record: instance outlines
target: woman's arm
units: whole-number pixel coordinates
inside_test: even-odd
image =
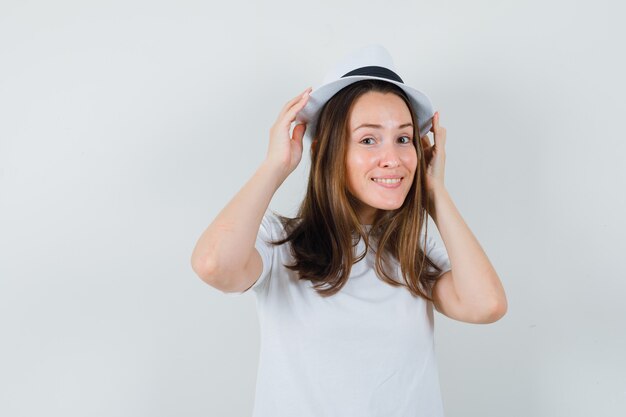
[[[434,192],[432,210],[430,214],[437,226],[447,251],[452,269],[441,276],[433,287],[433,294],[434,304],[438,311],[449,317],[460,321],[472,323],[491,323],[497,321],[507,312],[507,302],[505,293],[499,277],[479,243],[463,219],[452,200],[447,190],[442,187]]]
[[[245,289],[252,285],[262,272],[261,259],[254,246],[262,219],[276,190],[299,163],[302,155],[302,140],[306,127],[303,123],[294,127],[293,138],[289,138],[289,130],[297,114],[304,106],[308,100],[309,88],[302,94],[286,103],[270,131],[270,142],[266,159],[252,177],[222,210],[199,238],[193,251],[191,259],[192,268],[201,279],[214,286],[221,288]]]
[[[452,269],[443,274],[436,282],[431,292],[437,310],[449,317],[461,321],[473,323],[491,323],[501,318],[507,312],[507,300],[502,284],[496,272],[479,243],[461,216],[444,185],[446,129],[439,125],[439,112],[434,115],[431,130],[434,134],[434,145],[431,146],[427,136],[421,138],[427,164],[426,184],[430,200],[428,210],[438,229],[446,248]]]

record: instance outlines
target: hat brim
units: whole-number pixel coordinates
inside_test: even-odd
[[[379,80],[391,83],[402,89],[407,95],[414,109],[419,125],[420,138],[426,135],[430,130],[432,126],[432,118],[434,114],[434,108],[428,96],[422,92],[406,85],[402,83],[387,79],[373,76],[360,75],[358,76],[348,76],[329,83],[325,84],[311,92],[306,106],[296,114],[296,122],[307,124],[305,138],[312,140],[315,134],[315,128],[320,111],[324,104],[333,96],[343,88],[358,81],[371,79],[374,80]]]

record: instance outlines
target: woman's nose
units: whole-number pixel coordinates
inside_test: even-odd
[[[395,168],[399,166],[399,161],[396,159],[389,159],[385,160],[382,166],[386,168]]]
[[[399,156],[396,150],[393,146],[385,146],[381,151],[379,163],[381,167],[390,168],[394,168],[399,166],[400,164]]]

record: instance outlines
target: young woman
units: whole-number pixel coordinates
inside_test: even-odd
[[[447,317],[470,323],[491,323],[503,316],[508,308],[504,291],[494,268],[457,210],[444,185],[445,145],[446,133],[425,94],[405,85],[394,70],[390,55],[380,46],[360,49],[332,70],[324,85],[312,93],[310,88],[285,104],[271,130],[266,160],[199,238],[191,259],[194,271],[210,285],[227,294],[242,294],[251,289],[256,294],[261,330],[261,349],[253,416],[443,416],[433,338],[433,306]],[[267,210],[273,194],[301,160],[305,131],[312,137],[310,174],[306,195],[296,218],[280,217]],[[434,220],[446,248],[439,246],[426,230],[428,214]],[[291,124],[298,119],[305,122],[296,125],[290,135]],[[434,142],[431,146],[427,132],[433,132]]]

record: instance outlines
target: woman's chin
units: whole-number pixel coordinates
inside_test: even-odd
[[[403,204],[404,200],[400,201],[387,201],[381,202],[373,206],[380,210],[390,211],[399,209]]]

